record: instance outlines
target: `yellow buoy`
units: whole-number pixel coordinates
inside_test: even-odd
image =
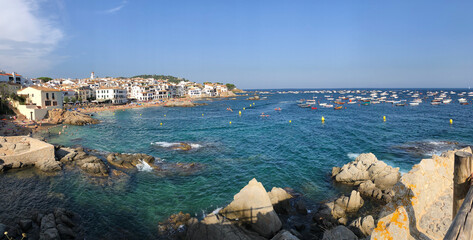
[[[324,122],[325,120],[325,119],[322,115],[321,121]]]
[[[201,115],[204,116],[204,114]]]
[[[164,117],[166,117],[166,114],[164,114]]]
[[[141,113],[140,116],[142,115]]]
[[[453,119],[450,119],[450,124],[453,124]]]
[[[239,111],[239,115],[241,115],[241,111]]]
[[[255,105],[255,103],[252,104]]]
[[[242,109],[245,110],[245,107]]]
[[[231,120],[229,123],[230,124],[232,124]]]
[[[289,120],[289,123],[293,122],[291,121],[293,120]]]
[[[160,125],[163,125],[163,123],[160,123]]]
[[[385,123],[386,119],[386,116],[383,116],[383,120]]]

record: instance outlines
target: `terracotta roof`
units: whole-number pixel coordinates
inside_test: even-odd
[[[61,90],[57,89],[43,87],[37,86],[30,86],[30,87],[19,90],[20,91],[22,91],[26,89],[31,88],[42,91],[49,92],[61,92]]]

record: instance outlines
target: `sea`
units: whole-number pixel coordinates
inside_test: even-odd
[[[0,222],[6,222],[32,211],[53,209],[57,207],[63,207],[80,215],[80,223],[88,239],[155,239],[158,234],[158,223],[181,211],[200,218],[220,207],[224,207],[233,200],[233,196],[254,177],[269,191],[274,187],[288,187],[299,193],[310,203],[309,208],[342,194],[342,190],[333,183],[330,176],[332,168],[352,161],[361,153],[373,153],[381,160],[405,173],[421,160],[444,151],[473,144],[473,106],[458,104],[458,94],[469,89],[382,89],[377,93],[388,92],[387,99],[396,91],[399,100],[413,100],[412,94],[418,92],[423,102],[418,106],[397,106],[391,103],[383,103],[366,105],[344,103],[340,111],[315,105],[316,109],[298,107],[298,99],[314,99],[318,103],[329,103],[328,97],[336,99],[341,96],[369,97],[370,92],[361,89],[359,93],[302,89],[266,90],[260,94],[261,100],[247,100],[248,96],[199,101],[208,105],[185,108],[152,107],[98,112],[92,116],[101,121],[97,125],[58,127],[51,129],[47,142],[73,147],[80,146],[102,152],[137,153],[146,153],[168,163],[196,163],[202,166],[198,171],[167,174],[158,174],[146,165],[127,172],[129,177],[105,184],[94,181],[80,172],[67,170],[56,176],[46,176],[33,171],[11,171],[0,175],[0,204],[4,209],[0,213]],[[439,95],[428,97],[428,91],[435,92],[446,91],[447,97],[452,99],[451,104],[431,105],[430,101]],[[173,149],[180,142],[189,143],[193,149],[186,151]],[[471,104],[471,97],[465,96]]]

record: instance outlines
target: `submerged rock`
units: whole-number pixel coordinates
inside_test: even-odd
[[[273,236],[281,229],[282,223],[274,210],[269,197],[263,185],[255,179],[252,179],[239,193],[234,196],[234,200],[226,207],[220,211],[220,214],[231,220],[235,220],[243,223],[249,226],[250,228],[264,237],[268,238]]]
[[[393,186],[399,181],[400,177],[399,168],[394,168],[388,165],[382,161],[379,161],[374,154],[370,153],[360,154],[354,161],[349,163],[345,165],[341,168],[336,168],[332,169],[332,177],[338,182],[347,184],[358,185],[365,181],[370,180],[375,184],[377,188],[384,189],[389,189]]]
[[[112,165],[117,167],[129,169],[134,168],[139,164],[142,164],[142,160],[150,165],[154,165],[155,158],[152,156],[145,154],[140,153],[134,154],[130,154],[112,153],[107,156],[107,159],[108,163]]]

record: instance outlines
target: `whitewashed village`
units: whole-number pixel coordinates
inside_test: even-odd
[[[79,79],[68,79],[60,78],[56,79],[46,78],[27,78],[15,72],[9,73],[0,70],[0,97],[4,100],[8,100],[10,104],[29,120],[39,121],[43,119],[47,114],[49,110],[56,109],[62,109],[67,105],[71,106],[85,104],[89,105],[98,104],[111,104],[116,105],[152,102],[162,102],[169,99],[180,98],[187,98],[196,99],[204,97],[223,97],[234,96],[232,90],[236,87],[232,84],[226,84],[206,82],[202,84],[171,76],[151,75],[145,75],[129,78],[97,77],[93,71],[89,78]]]

